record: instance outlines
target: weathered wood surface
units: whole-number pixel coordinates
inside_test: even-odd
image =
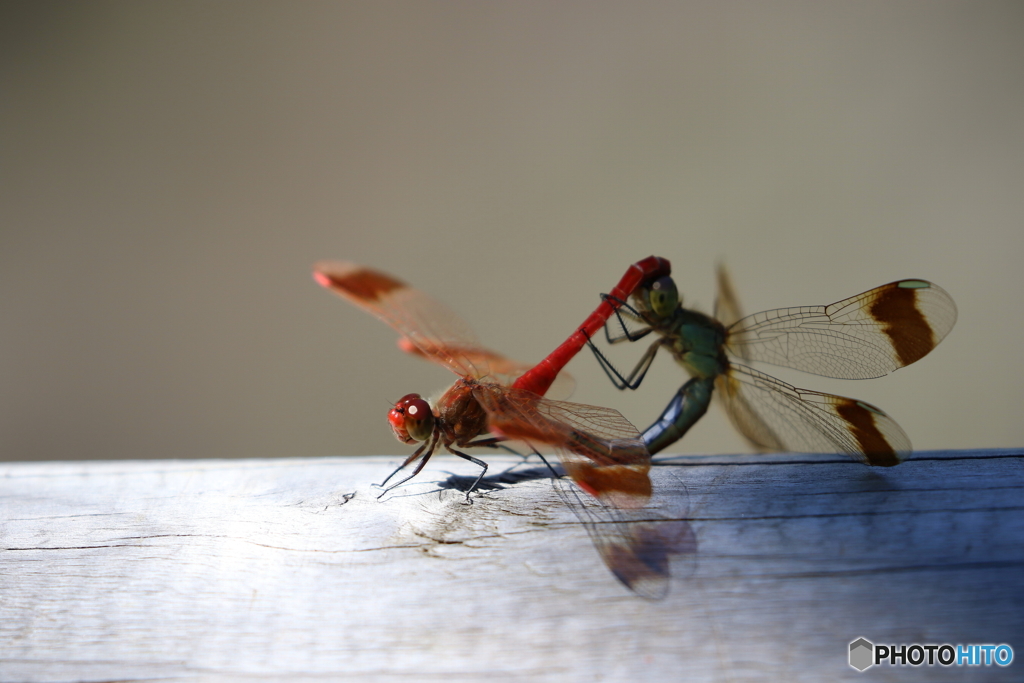
[[[436,458],[417,480],[378,501],[370,482],[380,481],[396,461],[388,458],[285,459],[266,461],[140,461],[0,465],[0,681],[207,680],[684,680],[1023,680],[1024,666],[1024,457],[1013,451],[925,452],[895,469],[868,468],[835,456],[776,455],[675,458],[653,469],[660,495],[686,509],[699,542],[696,554],[676,558],[669,597],[659,602],[636,598],[610,575],[575,515],[561,501],[542,467],[493,454],[486,492],[468,506],[455,486],[467,483],[474,467],[456,459]],[[847,643],[861,635],[876,643],[1009,643],[1017,654],[1011,667],[876,667],[861,675],[847,665]]]

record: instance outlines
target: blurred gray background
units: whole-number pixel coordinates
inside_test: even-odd
[[[927,278],[949,290],[960,308],[958,326],[931,356],[886,378],[848,383],[763,367],[796,385],[854,396],[886,408],[921,449],[1015,446],[1024,442],[1024,371],[1019,350],[1024,316],[1024,4],[1017,2],[886,2],[741,2],[2,3],[0,12],[0,458],[10,460],[407,454],[384,423],[390,403],[407,392],[434,393],[452,381],[450,373],[398,352],[391,329],[313,284],[309,265],[324,257],[353,260],[389,271],[451,305],[492,348],[524,361],[538,361],[568,335],[633,261],[653,253],[670,258],[686,302],[710,310],[715,262],[727,262],[746,311],[834,301],[901,277]],[[685,377],[666,355],[636,394],[615,392],[588,353],[572,362],[576,401],[616,407],[641,428],[652,421]],[[739,452],[747,449],[716,408],[677,447],[678,452]],[[639,345],[613,356],[625,367],[641,353]]]

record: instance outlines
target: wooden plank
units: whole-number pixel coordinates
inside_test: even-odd
[[[698,539],[697,553],[676,557],[669,597],[658,602],[638,598],[616,581],[599,559],[579,519],[564,505],[542,467],[493,454],[485,493],[466,506],[457,487],[471,481],[474,467],[457,459],[435,458],[420,477],[378,502],[374,487],[396,462],[385,457],[229,461],[122,461],[0,465],[0,681],[217,680],[566,680],[1020,680],[1023,660],[1001,667],[876,667],[861,675],[847,665],[848,642],[862,636],[876,643],[1008,643],[1024,658],[1024,457],[1014,450],[923,453],[894,469],[869,468],[836,456],[779,455],[666,458],[652,472],[660,498],[685,511]]]

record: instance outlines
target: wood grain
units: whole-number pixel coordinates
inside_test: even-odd
[[[777,455],[665,458],[651,472],[659,498],[685,511],[698,538],[698,552],[676,558],[667,599],[646,601],[624,589],[601,562],[578,518],[562,503],[544,469],[509,456],[486,456],[492,467],[483,493],[467,506],[459,489],[475,477],[474,467],[457,459],[435,458],[419,478],[378,501],[374,487],[399,460],[392,458],[89,462],[0,465],[0,681],[393,680],[633,681],[638,680],[1021,680],[1024,658],[1024,457],[1017,450],[922,453],[896,468],[870,468],[836,456]],[[1009,643],[1018,658],[1008,667],[875,667],[862,675],[847,666],[847,644],[861,635],[874,643]]]

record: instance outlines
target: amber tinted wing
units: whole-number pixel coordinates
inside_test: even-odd
[[[842,452],[870,465],[891,466],[899,464],[911,451],[910,441],[899,425],[881,410],[862,401],[798,388],[745,366],[733,364],[728,372],[716,380],[717,391],[734,426],[755,445],[767,450],[807,452]]]
[[[716,281],[717,289],[713,312],[713,317],[723,324],[727,328],[743,317],[742,310],[728,271],[724,264],[719,263],[716,268]]]
[[[724,264],[720,263],[716,269],[717,291],[713,311],[713,317],[721,323],[727,329],[743,317],[742,310],[730,276]],[[745,360],[749,360],[746,356],[747,351],[746,346],[737,344],[733,350],[733,354]]]
[[[950,295],[936,285],[922,280],[900,280],[826,306],[812,306],[777,309],[748,316],[728,327],[726,347],[730,353],[741,358],[792,368],[824,376],[846,379],[862,379],[878,377],[918,360],[931,351],[951,330],[957,318],[956,307]]]
[[[466,323],[448,307],[428,295],[385,273],[349,262],[323,261],[314,265],[314,279],[323,286],[384,321],[401,335],[398,344],[403,350],[432,360],[459,374],[477,377],[488,375],[517,375],[528,368],[482,346]]]
[[[399,348],[409,354],[442,363],[453,369],[452,363],[458,361],[458,367],[472,368],[472,372],[454,371],[474,377],[493,376],[508,380],[518,377],[529,370],[531,366],[509,359],[482,346],[461,345],[440,343],[428,346],[431,351],[427,352],[428,345],[425,339],[416,344],[408,337],[401,337],[396,341]],[[573,385],[571,376],[563,372],[558,375],[559,389],[571,392]]]
[[[651,485],[649,477],[650,455],[637,429],[617,411],[606,408],[544,399],[532,392],[482,382],[474,388],[474,395],[488,414],[488,424],[491,429],[511,439],[523,441],[536,448],[545,445],[554,447],[559,454],[567,473],[585,490],[606,503],[621,508],[641,508],[651,496]]]

